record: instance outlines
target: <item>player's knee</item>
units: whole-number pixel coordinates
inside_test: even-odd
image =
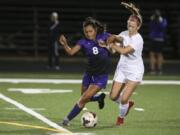
[[[85,106],[86,102],[82,99],[80,99],[78,103],[79,107],[82,108]]]
[[[112,101],[116,101],[117,97],[118,96],[114,95],[111,93],[109,96]]]
[[[127,98],[123,98],[122,96],[121,100],[121,104],[127,104],[128,103],[128,99]]]
[[[82,107],[83,106],[88,102],[89,102],[90,98],[91,97],[87,95],[83,95],[80,100],[79,103]]]

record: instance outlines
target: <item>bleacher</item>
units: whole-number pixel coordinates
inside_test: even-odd
[[[107,24],[108,30],[109,32],[117,34],[121,31],[126,29],[126,21],[128,17],[129,12],[120,6],[120,1],[118,0],[104,1],[106,0],[93,0],[89,1],[79,0],[78,1],[72,0],[68,0],[64,1],[60,0],[50,0],[39,1],[31,0],[33,1],[13,0],[8,0],[4,1],[0,1],[0,49],[1,55],[9,55],[13,54],[18,55],[27,55],[38,56],[42,54],[47,52],[49,21],[50,23],[50,16],[49,16],[52,11],[57,11],[60,15],[60,21],[62,22],[63,30],[70,38],[68,39],[74,40],[77,34],[82,33],[82,22],[85,17],[92,16]],[[179,31],[178,19],[180,6],[179,2],[176,0],[169,3],[169,1],[164,1],[162,2],[154,0],[148,1],[138,0],[137,5],[141,8],[141,12],[143,17],[143,23],[142,27],[140,31],[144,38],[145,42],[145,46],[144,53],[148,52],[148,25],[149,19],[154,9],[159,8],[162,10],[168,21],[167,42],[164,48],[164,51],[171,55],[167,55],[167,57],[176,58],[178,54],[178,50],[180,47],[176,37]]]

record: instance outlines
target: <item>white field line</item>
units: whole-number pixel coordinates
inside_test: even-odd
[[[52,83],[56,84],[65,83],[71,83],[76,84],[77,83],[78,84],[82,82],[82,80],[78,80],[66,79],[22,79],[16,78],[10,79],[12,78],[5,78],[7,79],[3,78],[0,78],[0,82],[4,82],[5,84],[5,82],[10,83]]]
[[[54,89],[40,88],[9,88],[8,91],[16,92],[18,92],[16,91],[21,92],[25,94],[42,94],[57,93],[71,93],[74,91],[72,90],[66,89],[68,90],[62,89]]]
[[[21,109],[13,107],[6,107],[3,109],[8,110],[21,110]],[[47,109],[43,108],[29,108],[32,109],[34,111],[43,111]]]
[[[144,85],[152,84],[153,85],[160,85],[158,84],[165,85],[180,85],[180,81],[174,80],[145,80],[144,82],[143,80],[141,84]]]
[[[78,84],[82,82],[82,80],[76,79],[78,80],[74,79],[76,80],[68,79],[28,79],[12,78],[14,79],[8,78],[0,78],[0,83],[47,83],[62,84],[60,83],[67,84]],[[176,80],[145,80],[140,84],[144,85],[148,84],[152,85],[151,84],[155,85],[155,84],[159,85],[157,84],[170,85],[180,85],[180,81]],[[109,79],[108,84],[111,84],[112,82],[112,80],[110,80]]]
[[[134,110],[141,112],[146,111],[142,108],[134,108]]]
[[[9,98],[9,97],[6,96],[0,93],[0,99],[1,99],[16,106],[18,108],[31,115],[45,123],[51,127],[55,128],[56,129],[65,133],[66,134],[71,135],[74,134],[70,131],[66,129],[51,121],[45,117],[29,108],[28,108],[22,104],[17,102],[17,101],[14,100]]]
[[[104,94],[109,95],[110,92],[108,91],[103,91],[103,93],[106,93]],[[133,95],[137,95],[137,92],[133,92]]]
[[[97,135],[94,133],[75,133],[72,135]],[[52,133],[49,134],[52,135],[66,135],[68,134],[56,133],[50,134]]]

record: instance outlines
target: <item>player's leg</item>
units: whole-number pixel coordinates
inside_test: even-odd
[[[106,96],[104,93],[99,93],[101,94],[97,94],[91,97],[90,101],[95,102],[97,101],[99,106],[99,109],[103,109],[105,104],[104,100]],[[87,87],[82,85],[81,88],[81,96],[87,89]]]
[[[86,91],[84,92],[79,101],[78,104],[80,108],[83,108],[87,102],[91,101],[91,98],[98,93],[101,89],[98,85],[90,85]]]
[[[104,94],[96,95],[101,89],[106,87],[107,82],[108,78],[108,76],[107,74],[95,76],[92,76],[86,73],[85,73],[83,77],[83,79],[81,89],[81,93],[82,95],[78,103],[76,104],[75,105],[68,115],[64,120],[63,124],[66,125],[68,124],[70,120],[71,120],[79,114],[87,102],[92,101],[98,101],[99,105],[99,107],[101,110],[104,106],[104,98],[106,97],[102,95]]]
[[[79,114],[82,109],[82,108],[79,107],[77,103],[76,103],[72,109],[69,113],[64,119],[62,123],[62,124],[66,126],[67,124],[68,126],[69,121],[75,117],[75,116]],[[89,85],[91,81],[90,76],[86,73],[84,73],[82,81],[81,90],[81,97],[86,90],[87,90]]]
[[[112,87],[110,92],[110,96],[109,94],[111,100],[116,101],[114,102],[120,103],[120,97],[122,94],[121,93],[125,85],[125,83],[121,83],[119,82],[113,81]]]
[[[163,54],[162,53],[158,53],[157,56],[157,63],[158,73],[161,74],[162,74],[162,70],[163,60],[164,62]]]
[[[54,45],[55,46],[54,49],[55,49],[54,52],[54,66],[55,70],[60,70],[59,63],[59,46],[57,42],[55,42]]]
[[[120,111],[120,114],[124,111],[124,107],[128,107],[127,105],[123,105],[121,104],[122,98],[123,93],[124,95],[125,89],[124,91],[125,87],[125,83],[113,82],[112,88],[110,94],[110,98],[117,103],[118,103]],[[124,123],[124,117],[120,117],[122,116],[120,115],[117,117],[116,124],[116,125],[120,125]]]
[[[116,122],[116,125],[122,125],[124,122],[124,118],[128,113],[130,109],[134,104],[134,103],[133,101],[129,101],[129,99],[139,83],[138,82],[128,81],[125,86],[123,90],[123,92],[121,96],[121,103],[119,105],[119,111],[120,109],[119,115]]]
[[[100,91],[100,90],[99,86],[95,85],[90,85],[86,91],[84,92],[80,98],[80,100],[78,101],[70,112],[65,119],[64,119],[62,124],[66,126],[67,124],[68,126],[69,121],[70,121],[80,113],[82,109],[85,105],[86,103],[90,101],[91,97],[96,94],[96,93]]]
[[[111,100],[116,101],[114,102],[118,103],[119,106],[121,106],[121,98],[124,92],[125,83],[121,83],[117,82],[114,81],[111,89],[110,96]],[[124,120],[124,118],[120,118],[118,115],[117,119],[116,124],[117,125],[123,124]]]
[[[87,90],[87,86],[81,85],[81,95]]]
[[[69,124],[70,119],[73,117],[76,117],[74,115],[80,114],[78,113],[81,112],[82,108],[79,107],[78,104],[75,104],[71,111],[69,113],[64,119],[62,123],[64,126],[68,126]],[[87,87],[82,84],[81,87],[81,95],[83,95],[83,94],[87,89]]]
[[[156,57],[157,47],[157,43],[158,42],[154,41],[151,40],[149,48],[149,60],[150,74],[155,75],[156,73]]]
[[[131,108],[134,104],[134,102],[133,101],[129,101],[129,100],[136,88],[142,80],[143,76],[143,70],[142,73],[130,73],[126,72],[124,73],[126,77],[126,81],[127,80],[123,90],[123,92],[121,96],[121,100],[120,98],[121,101],[119,106],[119,110],[120,110],[119,116],[117,120],[116,125],[120,125],[123,124],[124,120],[123,122],[125,116],[126,116]]]
[[[136,88],[139,84],[139,82],[129,81],[128,81],[125,86],[124,91],[121,97],[121,106],[124,106],[125,108],[125,109],[123,112],[122,110],[120,116],[123,117],[125,117],[127,115],[127,111],[129,110],[127,110],[129,105],[129,100],[131,96],[135,90]],[[125,107],[126,105],[127,107],[127,108]]]
[[[91,83],[95,85],[99,86],[100,89],[106,88],[107,83],[108,79],[108,75],[107,74],[103,74],[101,75],[95,75],[91,77],[92,79]],[[104,100],[106,95],[103,93],[99,93],[101,94],[97,94],[91,97],[90,101],[98,101],[98,103],[99,109],[103,109],[105,104]]]
[[[48,47],[48,69],[51,69],[53,65],[53,50],[52,41],[51,43]]]
[[[125,81],[125,76],[124,72],[121,71],[120,68],[117,67],[114,77],[114,79],[110,94],[110,98],[114,101],[119,104],[120,107],[121,101],[121,97],[124,91],[125,83],[126,79]],[[119,117],[119,115],[116,122],[116,126],[117,125],[123,124],[124,119]]]
[[[118,103],[119,104],[120,103],[120,99],[121,93],[125,85],[125,77],[124,73],[120,70],[121,69],[117,67],[113,80],[112,89],[111,87],[110,95],[110,99]]]
[[[155,52],[151,51],[150,51],[149,55],[150,59],[150,74],[154,75],[156,72],[156,56]]]
[[[162,54],[163,50],[164,42],[157,42],[157,48],[156,52],[157,56],[157,68],[158,74],[162,74],[162,67],[164,59],[163,56],[163,52]]]

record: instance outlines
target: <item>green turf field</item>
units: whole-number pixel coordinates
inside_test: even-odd
[[[87,109],[96,113],[99,119],[97,127],[89,129],[82,127],[80,121],[80,117],[84,111],[77,117],[72,121],[70,127],[65,128],[74,133],[93,133],[97,135],[180,135],[180,107],[179,103],[180,95],[180,85],[150,85],[142,85],[138,88],[136,92],[131,98],[135,101],[135,105],[129,114],[126,118],[125,124],[121,127],[115,127],[115,121],[118,114],[118,106],[108,98],[107,94],[105,109],[101,110],[98,109],[97,103],[93,102],[86,105]],[[29,108],[34,108],[34,111],[44,116],[53,122],[57,123],[61,121],[71,108],[78,99],[80,95],[80,84],[74,84],[70,82],[69,84],[64,84],[56,83],[58,84],[46,83],[4,83],[0,82],[0,93],[11,99],[20,103]],[[50,131],[46,129],[38,129],[34,127],[26,127],[14,125],[10,125],[11,122],[24,124],[29,125],[45,127],[50,128],[49,124],[46,124],[40,120],[17,108],[13,105],[0,98],[0,135],[49,135],[57,132]],[[1,73],[1,78],[26,78],[59,79],[80,79],[82,75],[76,74],[57,74],[53,73],[45,74],[27,73],[9,74],[5,74]],[[19,88],[50,89],[50,91],[62,89],[65,90],[72,90],[72,92],[66,93],[46,93],[26,94],[19,91],[7,91],[11,88]],[[161,76],[157,77],[153,76],[145,76],[145,78],[150,80],[154,79],[167,80],[180,80],[180,76]],[[108,87],[104,91],[108,92],[110,90],[111,84],[108,84]],[[143,108],[145,111],[138,111],[134,108]],[[10,122],[7,124],[1,122],[3,122]],[[112,79],[112,76],[109,78]]]

